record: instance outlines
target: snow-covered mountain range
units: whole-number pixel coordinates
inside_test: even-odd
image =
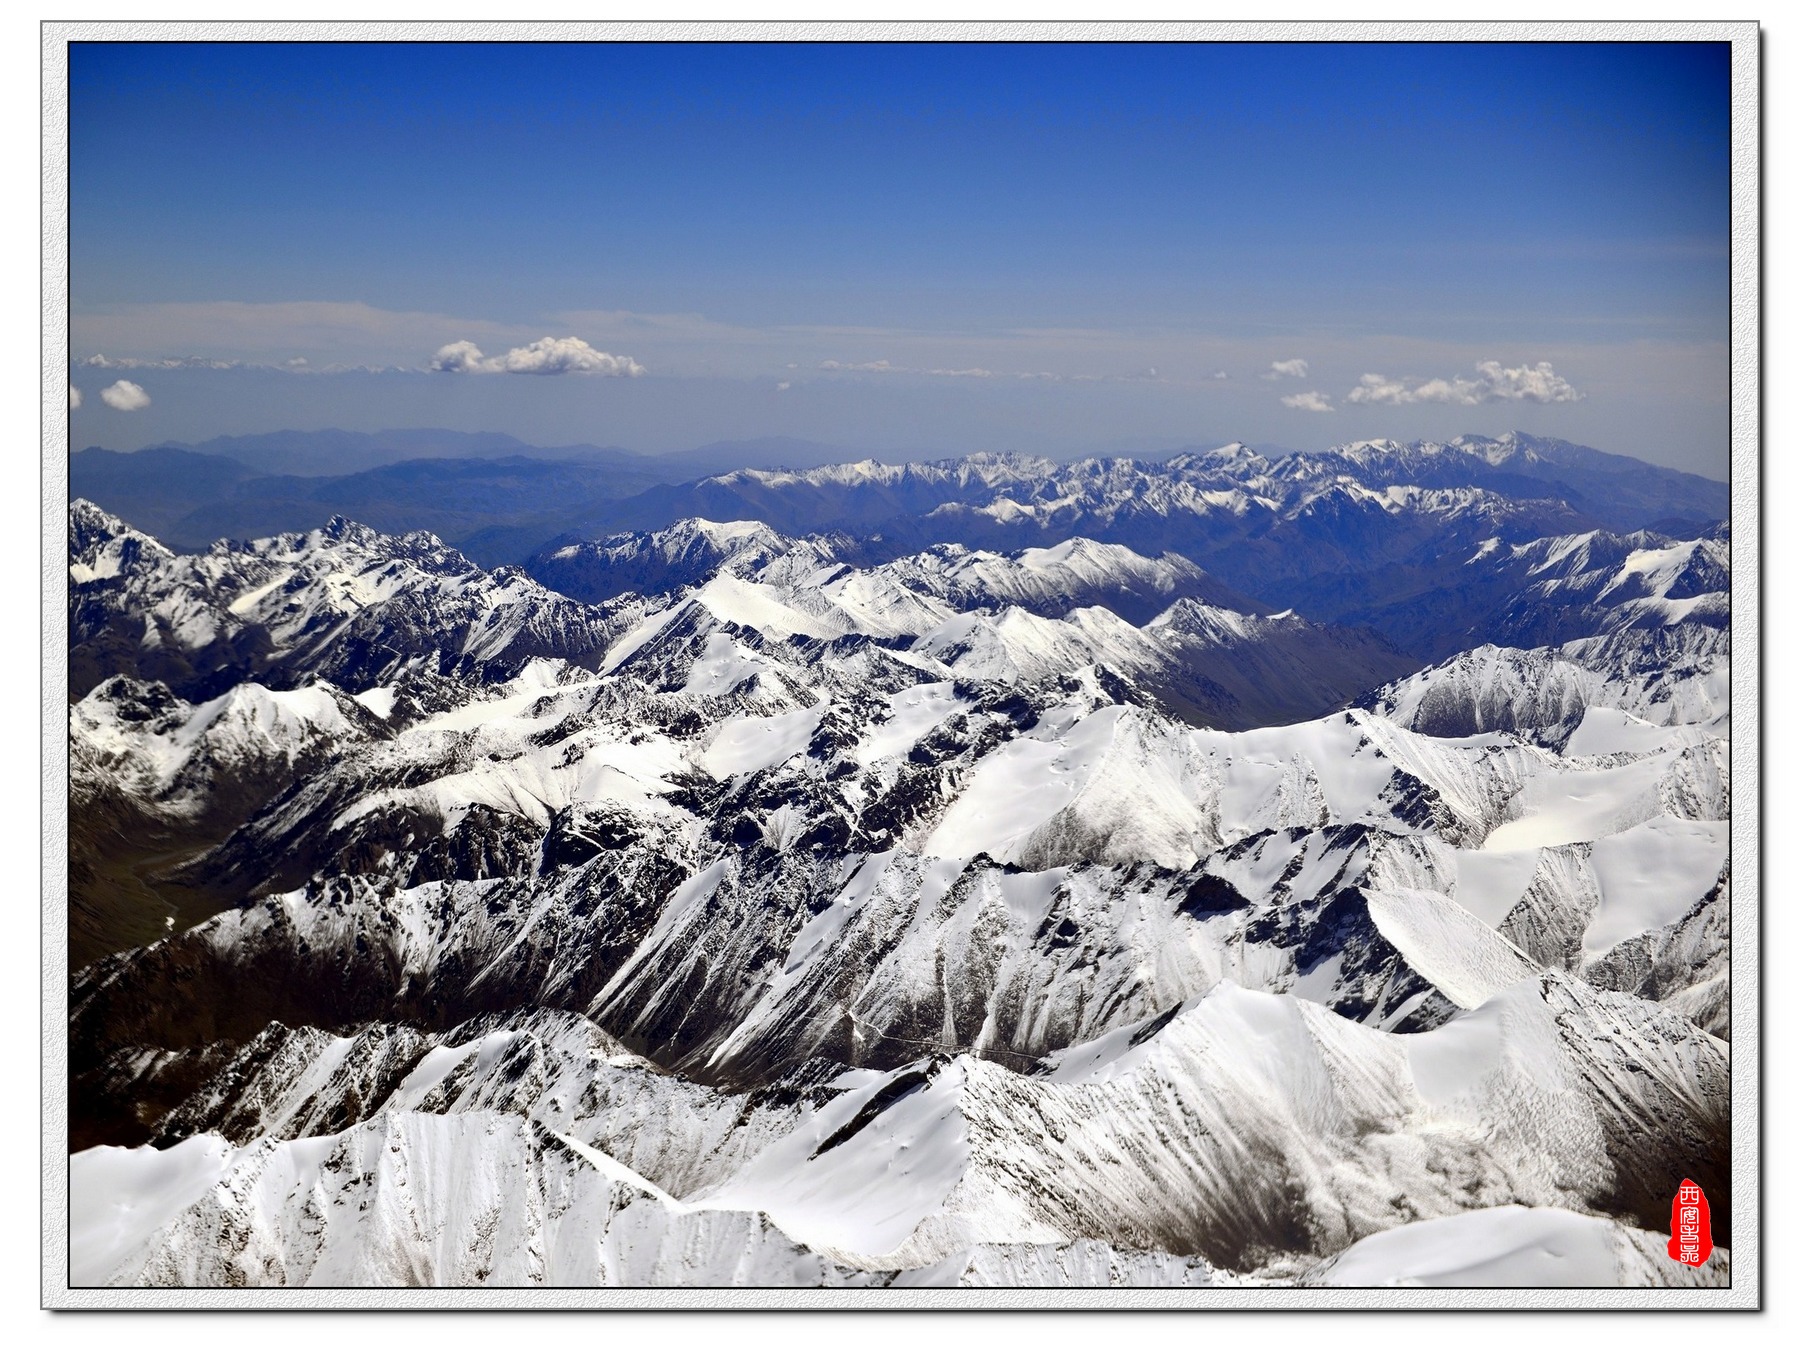
[[[71,508],[72,1279],[92,1284],[1695,1284],[1730,1280],[1729,528],[1598,521],[1574,478],[1618,473],[1558,443],[1463,438],[1443,446],[1368,443],[1268,462],[1241,445],[1153,465],[982,457],[940,464],[743,472],[667,491],[704,512],[548,549],[528,569],[482,570],[429,534],[383,535],[349,522],[183,556],[84,501]],[[1685,1176],[1708,1189],[1718,1252],[1697,1271],[1666,1258],[1670,1190]]]

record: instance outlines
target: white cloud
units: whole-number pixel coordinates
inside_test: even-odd
[[[1418,401],[1403,381],[1391,380],[1379,374],[1365,372],[1356,388],[1348,394],[1349,402],[1368,404],[1400,404]]]
[[[78,409],[82,406],[82,393],[79,388],[70,383],[69,388],[69,406],[71,410]]]
[[[439,348],[430,364],[430,370],[449,373],[482,373],[499,369],[497,364],[490,365],[478,346],[466,340],[452,343]]]
[[[101,394],[102,400],[109,406],[119,411],[127,412],[140,410],[150,405],[151,398],[142,387],[128,380],[121,379],[104,389]]]
[[[432,371],[465,374],[518,374],[541,375],[583,374],[632,377],[644,374],[644,368],[631,357],[599,351],[578,337],[555,338],[547,336],[536,341],[510,350],[502,356],[488,357],[473,343],[465,340],[448,344],[438,350],[430,364]]]
[[[1222,381],[1230,379],[1227,372],[1223,370],[1218,370],[1213,373],[1211,379],[1215,381]]]
[[[777,382],[776,389],[777,392],[783,392],[789,390],[792,386],[790,381],[784,381]]]
[[[1493,398],[1549,403],[1578,401],[1585,396],[1566,380],[1556,374],[1550,362],[1539,362],[1534,366],[1503,369],[1498,361],[1477,362],[1476,369],[1487,382]]]
[[[1576,402],[1585,397],[1546,362],[1512,368],[1503,368],[1498,361],[1477,361],[1475,378],[1459,376],[1448,379],[1393,379],[1367,372],[1348,396],[1352,403],[1394,405],[1430,402],[1469,406],[1502,401],[1548,403]]]
[[[557,339],[546,337],[525,346],[512,349],[501,359],[505,372],[516,374],[554,374],[579,373],[634,377],[644,374],[644,368],[631,357],[599,351],[577,337]]]
[[[1329,397],[1318,391],[1308,391],[1301,393],[1282,397],[1281,403],[1290,408],[1309,412],[1330,413],[1335,411],[1330,402]]]
[[[1305,359],[1296,358],[1271,362],[1270,370],[1263,375],[1263,379],[1273,381],[1286,377],[1305,378],[1309,372],[1309,364]]]

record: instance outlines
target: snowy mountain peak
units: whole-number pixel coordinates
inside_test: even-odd
[[[70,546],[70,581],[76,585],[115,577],[173,556],[164,545],[87,500],[76,498],[69,505]]]
[[[1351,442],[1337,448],[1335,452],[1347,458],[1367,463],[1383,457],[1400,456],[1409,448],[1392,439],[1381,438]],[[1415,443],[1412,448],[1422,450],[1430,443]]]
[[[1014,451],[988,451],[974,453],[958,461],[941,461],[945,466],[956,465],[964,466],[985,477],[985,471],[999,471],[1009,477],[1041,476],[1055,470],[1056,462],[1042,457]]]
[[[136,531],[114,536],[106,548],[119,558],[137,548],[137,562],[128,568],[103,549],[97,563],[81,565],[72,534],[72,573],[85,566],[82,604],[72,612],[72,690],[80,695],[111,673],[98,663],[127,661],[129,673],[165,681],[185,696],[206,698],[248,677],[285,687],[325,676],[353,690],[390,682],[401,673],[515,672],[537,656],[588,657],[604,648],[613,631],[610,617],[547,589],[517,568],[485,572],[426,531],[391,537],[340,517],[320,529],[251,541],[220,541],[202,555],[180,555],[138,544]]]

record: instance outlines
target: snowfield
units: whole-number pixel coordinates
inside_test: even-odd
[[[483,571],[430,535],[385,536],[350,522],[181,556],[86,502],[71,508],[71,768],[73,901],[97,919],[177,890],[208,917],[139,947],[117,937],[71,978],[71,1279],[76,1285],[1335,1286],[1717,1286],[1730,1283],[1729,535],[1717,527],[1675,539],[1514,493],[1521,481],[1614,472],[1597,453],[1517,436],[1267,457],[1240,445],[1150,465],[1009,457],[730,474],[683,488],[695,516],[553,547],[525,570]],[[1671,1178],[1707,1188],[1718,1249],[1699,1270],[1666,1257]],[[1175,548],[1195,521],[1232,549]]]

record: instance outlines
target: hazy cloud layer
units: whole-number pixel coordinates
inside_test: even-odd
[[[1308,412],[1330,413],[1335,411],[1328,396],[1318,391],[1308,391],[1298,394],[1283,396],[1281,400],[1282,404],[1290,408]]]
[[[152,400],[143,388],[132,381],[121,379],[104,389],[101,394],[102,400],[113,409],[126,412],[137,411],[149,406]]]
[[[905,368],[895,367],[886,360],[852,363],[841,362],[834,359],[829,359],[819,363],[819,369],[827,371],[848,371],[884,373],[891,372],[901,372]]]
[[[1173,329],[1017,328],[950,331],[839,324],[740,325],[697,314],[591,310],[548,313],[522,323],[410,311],[386,311],[358,302],[209,302],[118,306],[71,315],[77,350],[133,353],[125,357],[94,357],[82,364],[121,369],[282,369],[313,374],[419,369],[414,353],[437,351],[431,368],[462,373],[594,373],[630,375],[651,367],[660,376],[751,378],[796,369],[899,375],[957,381],[1092,383],[1154,380],[1216,389],[1230,386],[1226,371],[1253,370],[1270,383],[1419,365],[1471,366],[1486,353],[1409,339],[1312,337],[1310,357],[1279,356],[1282,347],[1212,333]],[[1571,390],[1542,363],[1509,371],[1490,361],[1476,378],[1442,380],[1369,378],[1353,401],[1362,404],[1470,404],[1493,401],[1573,402]],[[582,339],[538,337],[551,324]],[[446,332],[460,333],[461,340],[440,348]]]
[[[159,370],[196,369],[227,370],[240,368],[246,364],[238,360],[225,360],[189,356],[153,358],[114,358],[99,353],[77,362],[80,366],[97,369],[140,370],[152,369]]]
[[[360,302],[316,301],[253,302],[210,301],[124,304],[71,312],[71,334],[76,350],[130,353],[155,365],[220,360],[229,364],[278,363],[301,354],[317,365],[393,367],[415,361],[417,352],[432,350],[451,331],[498,349],[523,342],[542,332],[541,319],[526,327],[466,316],[383,309]],[[107,358],[109,363],[125,365],[134,358]],[[167,357],[170,352],[202,354],[194,357]]]
[[[1729,350],[1722,343],[1556,340],[1550,335],[1490,335],[1475,343],[1350,331],[1229,333],[1190,328],[915,328],[862,324],[724,322],[697,314],[587,310],[491,318],[330,302],[188,302],[79,308],[70,315],[75,351],[108,354],[69,371],[87,397],[74,417],[77,438],[102,443],[125,424],[143,438],[197,440],[254,426],[347,425],[354,407],[365,430],[462,418],[470,430],[504,430],[544,445],[595,438],[589,381],[465,380],[455,408],[442,405],[444,378],[427,376],[426,361],[452,334],[472,344],[484,363],[553,334],[577,334],[598,353],[627,353],[658,380],[613,380],[608,436],[666,450],[755,435],[791,435],[876,450],[896,441],[882,430],[902,422],[936,452],[992,447],[1096,447],[1111,453],[1229,439],[1296,444],[1325,434],[1406,439],[1522,429],[1722,474]],[[121,375],[133,378],[155,376],[155,405],[122,420],[95,393]],[[1285,406],[1273,393],[1322,392],[1319,401]],[[1308,376],[1259,377],[1304,359]],[[1531,361],[1491,362],[1495,350],[1530,354]],[[843,367],[887,365],[874,371],[820,370],[827,358]],[[770,398],[777,380],[794,387]]]
[[[597,350],[578,337],[556,338],[547,336],[534,342],[512,349],[499,357],[488,357],[472,342],[464,340],[445,345],[438,350],[430,364],[432,371],[462,374],[511,374],[544,375],[584,374],[617,377],[634,377],[644,374],[644,368],[633,358]]]
[[[74,362],[77,368],[104,370],[204,371],[219,372],[275,372],[287,374],[314,375],[416,373],[415,367],[359,363],[332,363],[315,366],[305,357],[293,357],[279,363],[188,357],[135,358],[115,358],[100,353]]]
[[[1066,383],[1099,383],[1164,382],[1156,367],[1149,367],[1137,374],[1113,375],[1086,373],[1061,373],[1046,371],[998,371],[982,367],[947,368],[898,365],[885,359],[861,362],[851,362],[829,359],[819,363],[818,369],[824,372],[890,374],[923,377],[1004,381],[1033,381],[1057,384]]]
[[[1425,380],[1393,379],[1377,374],[1365,374],[1348,396],[1352,403],[1391,405],[1438,403],[1467,406],[1506,401],[1548,404],[1579,402],[1585,395],[1556,373],[1549,361],[1509,369],[1492,360],[1475,363],[1476,377]]]
[[[894,365],[885,359],[865,362],[842,362],[829,359],[818,364],[820,370],[832,372],[851,372],[897,374],[952,378],[991,379],[998,378],[996,372],[978,367],[956,369],[911,367]]]

